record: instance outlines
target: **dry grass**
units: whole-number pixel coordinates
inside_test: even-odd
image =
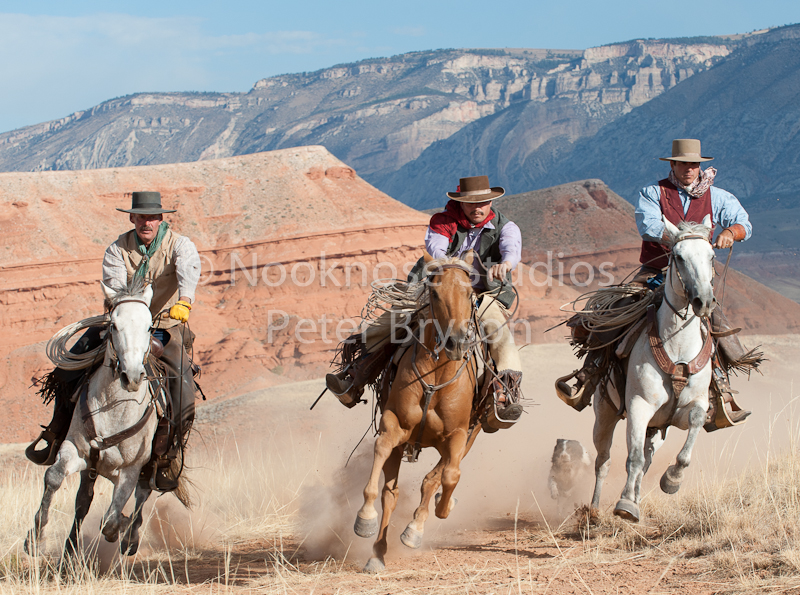
[[[511,553],[503,563],[443,565],[435,571],[419,568],[390,570],[379,579],[366,581],[345,558],[300,563],[295,555],[302,540],[301,497],[326,457],[319,448],[300,454],[267,436],[261,446],[241,451],[235,439],[210,436],[190,457],[192,481],[197,485],[196,510],[184,511],[171,496],[163,496],[148,506],[142,546],[138,555],[123,561],[116,553],[116,544],[107,544],[98,535],[100,515],[110,503],[111,485],[99,480],[95,503],[85,525],[86,558],[71,568],[59,567],[60,551],[71,523],[76,482],[71,477],[55,497],[41,556],[28,557],[21,546],[40,500],[42,471],[23,463],[5,465],[0,474],[0,593],[148,593],[253,591],[260,593],[360,592],[374,593],[419,591],[420,583],[436,580],[437,592],[482,592],[490,587],[497,592],[535,592],[535,571],[557,575],[576,564],[605,564],[629,560],[658,559],[668,569],[675,559],[702,559],[709,578],[726,584],[724,592],[778,592],[800,589],[800,453],[795,443],[776,455],[768,446],[758,462],[736,476],[721,479],[710,477],[673,497],[650,491],[642,501],[643,523],[634,525],[601,511],[597,525],[584,527],[582,541],[569,526],[530,530],[519,534],[519,548],[547,542],[555,548],[554,557],[537,567]],[[799,435],[795,425],[790,435]]]

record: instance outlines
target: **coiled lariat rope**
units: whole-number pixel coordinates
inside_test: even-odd
[[[658,296],[657,292],[641,287],[627,285],[607,287],[583,294],[573,301],[561,306],[560,310],[579,316],[583,327],[588,331],[599,332],[606,332],[626,328],[642,319],[645,315],[648,306],[656,300]],[[620,306],[615,304],[628,297],[639,298],[631,303],[626,303]],[[606,346],[614,342],[616,338],[606,345],[592,346],[591,349],[598,349]]]
[[[67,347],[67,342],[82,330],[92,327],[100,327],[107,328],[111,322],[107,314],[91,317],[69,325],[57,332],[48,342],[46,348],[46,353],[51,362],[57,367],[66,370],[78,370],[88,368],[105,357],[106,341],[96,348],[81,354],[71,353]]]

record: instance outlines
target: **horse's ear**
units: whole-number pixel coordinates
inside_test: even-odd
[[[425,264],[427,264],[433,261],[435,259],[426,251],[425,250],[423,257]]]
[[[151,302],[153,295],[153,289],[152,284],[147,284],[144,289],[142,293],[142,300],[146,302],[149,306]]]
[[[116,296],[117,292],[113,289],[105,284],[101,281],[101,285],[102,291],[104,295],[105,300],[110,301]]]
[[[476,254],[474,250],[469,250],[462,258],[463,261],[467,263],[467,265],[471,268],[473,265]]]
[[[673,243],[675,239],[678,235],[679,231],[677,227],[664,216],[662,214],[662,219],[664,223],[668,238]]]
[[[706,215],[702,221],[702,225],[706,227],[710,230],[712,229],[712,222],[711,217],[710,215]]]

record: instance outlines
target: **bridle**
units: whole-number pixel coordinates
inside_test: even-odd
[[[680,270],[674,255],[674,250],[671,250],[669,255],[668,276],[669,278],[669,272],[674,271],[681,286],[682,292],[685,297],[686,291],[686,285],[681,275]],[[689,310],[690,304],[687,303],[686,307],[681,309],[687,311],[683,315],[669,300],[665,291],[664,293],[664,300],[673,312],[681,319],[687,321],[689,314]],[[672,247],[685,240],[703,240],[710,243],[708,237],[696,233],[692,233],[678,238],[674,243]],[[716,272],[712,265],[712,282]]]
[[[143,300],[132,298],[126,298],[115,303],[107,312],[109,322],[107,351],[109,351],[108,356],[108,363],[104,364],[111,368],[116,376],[120,376],[120,361],[115,347],[113,341],[113,326],[110,321],[111,315],[116,308],[122,304],[127,303],[138,303],[143,305],[149,309],[149,304]],[[146,364],[151,350],[152,342],[148,341],[147,348],[143,357],[142,365]],[[151,319],[151,330],[152,328],[152,317]]]

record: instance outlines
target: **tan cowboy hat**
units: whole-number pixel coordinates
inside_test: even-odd
[[[172,213],[177,211],[173,210],[163,209],[161,203],[161,196],[159,192],[151,191],[140,191],[136,192],[132,192],[132,207],[128,210],[117,208],[118,211],[134,214],[146,214],[150,215],[155,214]]]
[[[505,191],[502,187],[490,187],[489,184],[488,176],[474,176],[472,177],[460,178],[458,188],[456,192],[446,192],[447,196],[452,199],[460,202],[473,203],[477,203],[495,199],[504,195]]]
[[[701,156],[701,144],[699,140],[695,139],[674,139],[672,146],[672,156],[665,158],[658,158],[664,161],[674,161],[696,163],[713,160],[713,157],[707,157]]]

